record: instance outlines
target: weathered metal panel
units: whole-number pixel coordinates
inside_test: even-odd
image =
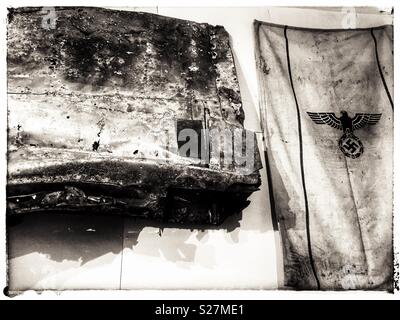
[[[44,24],[44,13],[41,8],[20,8],[10,10],[8,24],[8,208],[11,213],[29,212],[37,210],[81,210],[90,208],[115,211],[178,222],[192,221],[217,224],[227,215],[241,209],[246,203],[246,197],[260,185],[259,173],[260,161],[256,145],[254,151],[255,171],[245,175],[236,164],[226,164],[218,157],[212,157],[206,165],[198,159],[179,156],[176,134],[176,120],[182,119],[202,121],[205,129],[243,129],[244,116],[228,34],[222,27],[176,19],[145,13],[109,10],[100,8],[56,7],[54,13],[54,28]],[[194,190],[209,200],[197,206],[192,191],[186,200],[177,190]],[[219,145],[211,145],[217,155],[224,152]],[[209,208],[221,207],[211,214]]]

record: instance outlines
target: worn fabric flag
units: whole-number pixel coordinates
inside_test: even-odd
[[[392,286],[393,264],[392,225],[393,127],[393,49],[392,26],[384,26],[371,29],[336,30],[302,29],[269,24],[256,21],[255,26],[260,92],[260,109],[266,144],[272,207],[277,217],[282,238],[286,287],[300,289],[344,290],[349,289],[371,289],[390,290]]]

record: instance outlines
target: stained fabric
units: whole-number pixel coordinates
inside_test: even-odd
[[[392,26],[384,26],[371,29],[335,30],[301,29],[255,21],[255,27],[260,93],[260,111],[264,134],[266,138],[267,159],[273,208],[278,220],[283,250],[285,287],[299,289],[345,290],[350,289],[391,289],[393,269],[392,226],[393,126],[393,49]]]

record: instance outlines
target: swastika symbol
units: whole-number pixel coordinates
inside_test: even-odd
[[[350,138],[348,139],[346,139],[343,145],[343,148],[350,152],[350,153],[354,153],[358,150],[359,146],[357,142]]]

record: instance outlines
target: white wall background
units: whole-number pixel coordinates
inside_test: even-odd
[[[225,229],[204,231],[166,228],[160,237],[158,227],[143,227],[134,219],[124,218],[117,222],[106,218],[94,222],[89,219],[80,219],[72,216],[59,220],[49,219],[39,226],[31,219],[18,229],[10,262],[10,287],[17,290],[31,288],[41,289],[94,288],[124,289],[139,288],[206,288],[275,289],[283,283],[283,273],[282,256],[279,235],[272,227],[265,170],[262,170],[262,187],[250,197],[251,203],[244,211],[240,226],[231,232]],[[173,17],[224,26],[231,38],[246,117],[245,127],[259,132],[257,80],[254,56],[253,19],[301,27],[342,28],[344,23],[349,23],[356,27],[367,27],[392,23],[392,16],[370,8],[358,8],[353,19],[348,20],[348,12],[339,8],[289,8],[285,7],[221,8],[173,8],[163,7],[137,8],[113,8],[126,10],[145,11]],[[64,237],[57,237],[59,231]],[[73,237],[65,237],[73,232]]]

